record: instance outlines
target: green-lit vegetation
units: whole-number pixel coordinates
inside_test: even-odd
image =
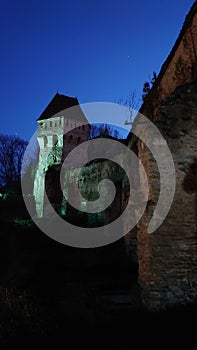
[[[20,227],[23,228],[27,228],[32,227],[33,223],[34,222],[30,219],[25,219],[27,220],[23,219],[20,219],[16,218],[15,220],[14,218],[14,223]]]

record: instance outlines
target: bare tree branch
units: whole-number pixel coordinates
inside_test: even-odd
[[[21,169],[22,161],[25,150],[27,146],[27,142],[24,140],[16,136],[0,134],[0,183],[2,186],[6,186],[14,182],[19,182],[21,177]]]

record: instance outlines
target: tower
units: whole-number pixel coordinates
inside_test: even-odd
[[[56,93],[55,95],[48,105],[37,120],[38,127],[37,134],[37,138],[40,150],[39,155],[38,167],[36,173],[34,183],[34,193],[37,217],[43,218],[45,194],[46,176],[47,171],[55,167],[60,168],[63,161],[69,152],[78,144],[86,140],[87,140],[89,131],[89,124],[79,105],[77,98],[67,96]]]

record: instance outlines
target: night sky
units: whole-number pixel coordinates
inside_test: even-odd
[[[116,102],[121,97],[126,98],[132,90],[136,90],[140,98],[144,82],[151,79],[153,70],[158,73],[176,40],[185,18],[194,0],[156,0],[150,1],[140,0],[136,1],[128,0],[102,0],[98,1],[82,0],[73,1],[61,0],[52,1],[40,0],[0,0],[0,43],[1,47],[0,82],[1,110],[1,125],[0,132],[6,134],[16,134],[28,141],[36,130],[36,120],[45,108],[57,91],[62,94],[79,98],[79,103],[98,102]],[[114,124],[118,123],[124,127],[124,120],[114,120]],[[104,116],[102,122],[106,121]]]

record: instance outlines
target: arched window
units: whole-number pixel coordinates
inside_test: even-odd
[[[68,141],[68,143],[71,143],[73,138],[73,135],[70,135]]]
[[[48,140],[46,136],[43,136],[44,144],[44,146],[47,146],[48,142]]]
[[[79,144],[81,140],[81,137],[78,137],[77,140],[77,144]]]
[[[53,137],[53,146],[57,146],[58,142],[58,137],[59,136],[55,135]]]

